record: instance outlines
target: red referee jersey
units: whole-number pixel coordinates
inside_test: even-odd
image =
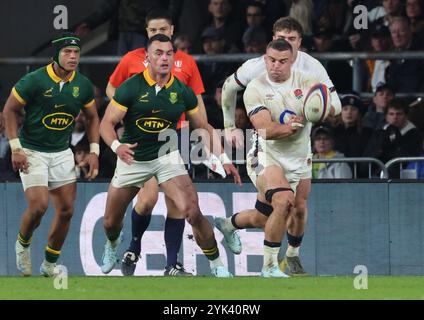
[[[204,86],[195,60],[189,55],[179,50],[177,50],[174,56],[174,63],[172,69],[172,73],[181,81],[192,89],[196,95],[204,93]],[[127,79],[136,74],[143,72],[147,67],[148,63],[146,60],[146,52],[145,48],[140,48],[129,52],[123,56],[121,60],[108,80],[116,89]],[[181,121],[185,121],[185,114],[183,114],[176,128],[181,128]]]

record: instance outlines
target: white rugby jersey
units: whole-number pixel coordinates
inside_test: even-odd
[[[272,121],[279,123],[287,123],[287,117],[294,115],[301,115],[305,97],[309,89],[313,84],[317,83],[317,79],[308,74],[292,69],[290,78],[281,84],[270,81],[267,72],[249,82],[246,89],[243,97],[245,106],[249,117],[266,108],[271,114]],[[292,136],[276,140],[265,140],[259,136],[259,147],[267,154],[269,153],[284,162],[284,165],[287,170],[296,170],[303,166],[306,158],[310,155],[311,151],[310,134],[312,124],[304,120],[305,127]],[[251,153],[255,147],[254,143]]]
[[[292,66],[292,70],[297,70],[310,75],[318,80],[318,82],[325,84],[329,89],[331,94],[331,92],[335,91],[334,85],[328,75],[325,69],[319,61],[308,54],[299,50],[298,52],[297,58]],[[256,58],[251,59],[242,64],[234,74],[235,80],[240,86],[245,87],[249,84],[250,81],[266,72],[266,67],[264,58],[265,56],[266,55]]]

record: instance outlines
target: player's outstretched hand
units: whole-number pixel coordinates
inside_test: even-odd
[[[124,144],[126,143],[122,144],[116,149],[116,153],[119,158],[124,162],[129,165],[131,165],[134,160],[133,154],[134,156],[134,152],[135,151],[131,150],[137,146],[137,143],[131,144]]]
[[[223,166],[227,175],[232,175],[234,179],[234,183],[239,184],[237,185],[242,186],[241,178],[238,171],[234,165],[232,164],[224,164]]]
[[[99,170],[99,163],[98,156],[94,153],[89,153],[86,157],[85,161],[88,165],[89,166],[89,170],[85,177],[87,179],[90,181],[94,179],[95,179],[98,174]]]
[[[18,171],[18,170],[26,174],[28,173],[28,169],[29,165],[27,158],[27,156],[24,151],[23,149],[18,149],[13,152],[12,153],[11,157],[13,169],[14,171]]]
[[[233,147],[238,149],[243,147],[244,145],[244,135],[242,130],[237,128],[233,129],[226,129],[224,130],[225,138],[227,142],[227,144],[233,146]]]

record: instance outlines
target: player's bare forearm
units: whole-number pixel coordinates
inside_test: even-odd
[[[100,124],[100,134],[102,138],[108,146],[112,146],[111,145],[113,141],[118,139],[117,135],[114,129],[115,125],[110,121],[105,121],[107,120],[103,119]]]
[[[3,114],[5,126],[5,131],[8,138],[10,140],[14,139],[18,137],[18,127],[19,119],[23,106],[11,93],[4,107]]]
[[[110,82],[108,82],[106,90],[106,94],[111,101],[113,97],[114,97],[116,89]]]
[[[207,122],[207,115],[205,105],[202,97],[200,94],[196,96],[198,101],[198,112],[201,112],[202,114],[206,119]]]
[[[283,139],[289,137],[295,133],[296,132],[295,128],[291,127],[290,125],[284,124],[280,124],[273,122],[268,125],[260,128],[256,128],[258,131],[258,133],[263,139],[268,140],[276,140]]]
[[[124,117],[126,112],[119,109],[111,102],[108,106],[106,110],[105,114],[100,124],[100,134],[102,138],[109,147],[114,140],[119,140],[115,131],[115,127]]]
[[[263,110],[250,117],[252,123],[255,128],[258,132],[261,137],[266,140],[275,140],[287,138],[297,132],[301,127],[292,126],[291,122],[287,124],[281,124],[271,120],[271,116],[268,110]],[[299,117],[299,119],[295,118],[295,120],[301,120]]]
[[[235,128],[235,112],[237,97],[237,92],[242,90],[243,88],[239,86],[236,82],[234,78],[234,74],[231,74],[226,80],[223,86],[222,91],[222,96],[221,100],[222,104],[222,108],[224,123],[224,128],[232,129]]]

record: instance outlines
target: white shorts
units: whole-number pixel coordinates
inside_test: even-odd
[[[67,184],[74,183],[76,180],[74,154],[70,148],[60,152],[54,152],[50,153],[37,151],[25,148],[23,148],[27,156],[29,166],[27,174],[20,172],[20,176],[23,184],[24,191],[30,187],[39,186],[46,186],[50,190],[58,188]]]
[[[257,177],[262,174],[265,168],[274,165],[280,166],[284,170],[285,176],[289,183],[292,190],[296,193],[296,189],[298,184],[300,180],[311,179],[312,175],[312,154],[308,154],[308,156],[304,159],[299,159],[296,165],[290,164],[290,168],[287,161],[284,157],[278,157],[274,154],[269,152],[258,152],[258,157],[253,157],[252,153],[247,156],[247,172],[252,182],[256,188]]]
[[[166,155],[150,161],[134,161],[130,166],[118,158],[114,176],[111,182],[114,188],[135,187],[142,188],[145,182],[149,180],[153,177],[156,177],[159,185],[177,176],[189,174],[185,168],[183,160],[180,155],[179,151],[177,150]]]

